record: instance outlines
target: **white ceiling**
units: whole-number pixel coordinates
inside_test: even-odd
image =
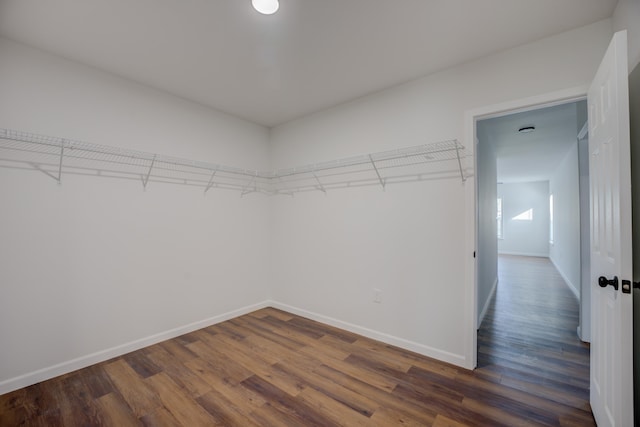
[[[492,144],[496,152],[497,162],[498,182],[506,183],[540,181],[549,180],[567,154],[570,147],[576,143],[578,132],[586,120],[586,106],[582,115],[578,113],[577,103],[573,102],[565,104],[512,114],[496,118],[478,121],[478,134],[482,136],[479,144],[484,143],[483,139]],[[535,131],[530,133],[519,133],[519,129],[526,126],[535,126]]]
[[[266,126],[272,126],[479,57],[610,17],[618,0],[281,0],[280,10],[272,16],[260,15],[252,9],[250,0],[0,0],[0,35],[195,101]]]

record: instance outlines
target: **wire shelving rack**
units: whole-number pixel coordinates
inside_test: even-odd
[[[469,175],[465,166],[468,155],[464,146],[456,140],[450,140],[387,151],[368,154],[308,165],[271,171],[261,171],[192,160],[56,137],[0,128],[0,167],[18,167],[38,170],[61,183],[65,174],[78,174],[139,180],[145,190],[151,181],[202,187],[206,194],[212,187],[239,191],[242,196],[256,192],[272,195],[282,194],[291,195],[304,191],[326,191],[332,189],[372,185],[380,185],[384,190],[388,184],[434,179],[459,178],[464,182]]]

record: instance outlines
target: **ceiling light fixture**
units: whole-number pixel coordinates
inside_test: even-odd
[[[518,132],[521,133],[529,133],[535,131],[535,126],[526,126],[518,129]]]
[[[262,14],[270,15],[276,12],[279,8],[279,0],[252,0],[252,5],[256,11]]]

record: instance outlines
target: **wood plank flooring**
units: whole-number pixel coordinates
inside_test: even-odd
[[[589,345],[581,342],[577,335],[579,309],[578,302],[548,258],[542,258],[501,255],[499,259],[499,286],[478,333],[478,368],[476,372],[499,378],[500,384],[524,393],[560,403],[580,411],[572,414],[558,414],[560,425],[595,426],[589,406]]]
[[[507,282],[526,277],[519,260],[514,260],[513,268],[502,268],[500,289],[479,335],[481,367],[472,372],[278,310],[268,308],[207,328],[38,384],[0,396],[0,425],[82,426],[99,425],[128,426],[432,426],[583,426],[594,425],[588,403],[588,348],[575,340],[575,314],[560,304],[560,298],[568,298],[559,290],[551,290],[553,271],[540,287],[547,296],[526,296],[525,291],[502,286]],[[528,316],[523,305],[541,304],[550,298],[557,305]],[[519,299],[522,307],[503,311],[501,306],[510,298]],[[534,263],[530,268],[547,269]]]

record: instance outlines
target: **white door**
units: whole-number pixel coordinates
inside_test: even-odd
[[[615,34],[588,92],[591,213],[591,256],[592,324],[590,400],[597,424],[601,427],[611,426],[626,427],[634,425],[633,414],[633,370],[632,305],[632,247],[630,152],[627,53],[627,39],[626,30]],[[614,289],[613,278],[618,279],[618,290]]]

